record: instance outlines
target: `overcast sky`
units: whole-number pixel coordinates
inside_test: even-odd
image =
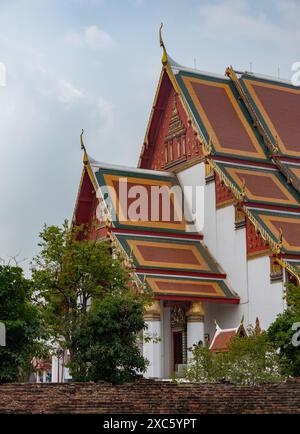
[[[106,162],[136,166],[161,67],[161,52],[158,41],[159,22],[164,21],[164,37],[168,52],[179,63],[193,67],[195,58],[199,69],[223,74],[229,64],[239,69],[248,69],[252,61],[253,71],[276,76],[279,64],[281,77],[291,79],[291,64],[300,60],[300,0],[91,0],[0,0],[0,62],[6,67],[6,86],[0,86],[0,257],[5,258],[19,253],[21,258],[31,258],[37,251],[38,234],[44,224],[60,224],[64,218],[71,218],[82,168],[82,157],[79,144],[80,129],[85,128],[85,140],[89,153],[96,159]]]

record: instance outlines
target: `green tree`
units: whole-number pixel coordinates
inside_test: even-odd
[[[237,336],[232,339],[229,345],[227,353],[212,353],[206,348],[200,347],[196,347],[193,352],[191,363],[186,372],[186,378],[191,381],[202,382],[217,382],[223,380],[240,385],[254,385],[262,383],[277,381],[281,379],[278,356],[276,352],[268,340],[266,333],[263,333],[257,336],[252,328],[248,328],[248,335],[243,337]]]
[[[45,226],[40,235],[40,241],[41,252],[33,262],[32,275],[34,288],[38,291],[40,300],[44,310],[44,317],[51,335],[55,341],[59,343],[62,348],[70,351],[71,360],[70,364],[71,372],[75,379],[88,380],[97,380],[101,379],[118,381],[131,376],[129,372],[134,372],[134,362],[137,369],[143,370],[144,365],[141,359],[135,357],[136,351],[136,336],[138,331],[142,331],[145,326],[142,313],[143,305],[148,298],[133,292],[133,283],[121,260],[116,254],[112,254],[110,243],[106,241],[86,240],[82,227],[69,227],[66,220],[62,227],[50,226]],[[119,374],[108,374],[109,369],[116,373],[116,366],[128,369],[123,377]],[[122,338],[124,342],[124,349],[120,348]],[[101,359],[101,363],[96,363],[96,356]],[[99,326],[100,330],[94,329]]]
[[[207,347],[196,345],[193,349],[192,353],[192,357],[185,371],[185,378],[190,381],[195,382],[212,382],[216,381],[214,357],[213,353],[211,353]]]
[[[236,384],[253,386],[257,384],[278,381],[281,379],[278,355],[273,347],[270,343],[265,332],[256,335],[253,329],[247,329],[248,335],[243,337],[234,337],[229,345],[229,349],[227,353],[220,354],[216,369],[219,377],[224,377],[226,380]]]
[[[126,381],[131,381],[145,371],[146,363],[138,347],[137,335],[145,326],[143,318],[143,306],[135,297],[129,294],[125,296],[108,294],[104,298],[93,303],[91,310],[80,327],[75,330],[72,342],[72,347],[73,353],[77,355],[70,367],[75,381],[96,381],[103,380],[115,383],[122,383]]]
[[[280,350],[279,357],[282,371],[285,375],[292,376],[300,376],[300,345],[296,346],[293,343],[293,335],[295,334],[295,330],[293,330],[293,325],[300,322],[300,287],[292,284],[288,284],[286,289],[285,296],[287,306],[284,312],[278,315],[275,321],[270,326],[267,332],[269,340],[274,346]]]
[[[11,382],[26,378],[26,376],[31,370],[31,361],[34,356],[42,356],[44,352],[44,348],[40,340],[44,335],[43,329],[39,312],[38,306],[33,304],[32,292],[30,288],[30,281],[25,278],[23,274],[23,270],[18,266],[0,265],[0,321],[5,324],[6,330],[6,346],[0,348],[0,382]]]

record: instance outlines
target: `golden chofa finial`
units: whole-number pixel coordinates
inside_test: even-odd
[[[234,73],[234,71],[232,65],[231,64],[229,68],[228,66],[225,71],[225,75],[231,78]]]
[[[81,149],[84,151],[83,162],[85,164],[89,163],[88,162],[88,157],[85,146],[83,140],[83,138],[84,130],[82,129],[80,136]]]
[[[81,149],[84,150],[85,150],[85,146],[83,141],[83,137],[84,131],[82,128],[80,136]]]
[[[161,23],[159,31],[159,37],[160,47],[162,47],[163,48],[162,63],[165,67],[166,64],[167,66],[168,60],[166,49],[163,41],[162,34],[163,23]]]
[[[214,322],[216,329],[217,330],[221,330],[221,329],[218,323],[217,324],[217,320],[215,318]]]
[[[256,336],[261,335],[262,332],[259,319],[260,318],[256,317],[255,326],[255,334]]]

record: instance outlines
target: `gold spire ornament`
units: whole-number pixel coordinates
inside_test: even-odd
[[[161,21],[161,23],[159,31],[159,37],[160,47],[162,47],[163,48],[162,63],[164,66],[167,65],[168,61],[168,58],[166,49],[163,41],[162,34],[163,23]]]
[[[233,75],[235,75],[232,65],[231,66],[226,68],[225,73],[225,75],[231,78],[232,78]]]
[[[85,150],[85,146],[83,141],[83,137],[84,131],[82,128],[80,136],[81,149],[84,150]]]
[[[256,316],[255,327],[255,334],[256,336],[261,335],[262,331],[260,324],[259,318],[257,317]]]
[[[80,136],[81,150],[83,150],[84,151],[83,162],[85,165],[88,164],[88,156],[84,143],[83,138],[84,130],[82,129]]]

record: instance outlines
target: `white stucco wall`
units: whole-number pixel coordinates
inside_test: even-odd
[[[191,321],[193,322],[188,321],[187,324],[187,359],[188,363],[191,360],[192,356],[192,351],[189,350],[194,348],[193,347],[193,346],[198,344],[201,340],[204,345],[204,322],[202,321]]]
[[[64,374],[63,370],[64,370],[62,358],[58,359],[56,356],[52,356],[52,378],[51,382],[54,383],[60,382],[64,382]],[[59,369],[59,373],[58,371]]]
[[[255,318],[259,317],[262,329],[266,329],[274,320],[278,313],[282,312],[284,309],[283,292],[283,282],[278,282],[270,283],[269,268],[269,256],[262,257],[248,260],[248,273],[249,295],[249,322],[253,324],[255,323]]]
[[[256,316],[260,321],[262,329],[266,329],[276,317],[278,313],[282,312],[284,308],[283,295],[283,282],[270,283],[270,272],[269,257],[265,256],[251,259],[247,259],[246,242],[246,228],[235,229],[234,220],[234,206],[231,205],[223,208],[216,209],[216,225],[217,259],[224,269],[227,275],[227,280],[232,287],[238,294],[241,300],[239,305],[228,305],[205,303],[206,314],[205,327],[205,332],[213,336],[215,328],[214,321],[216,319],[222,329],[237,326],[243,315],[246,326],[255,324]],[[204,238],[206,231],[206,225],[204,231]]]
[[[146,378],[162,378],[163,374],[162,369],[162,362],[163,358],[162,349],[162,340],[155,342],[152,339],[148,342],[143,342],[143,355],[149,363],[145,375]],[[146,333],[149,337],[157,338],[162,336],[162,320],[147,320],[146,323],[148,327]]]
[[[203,207],[199,215],[199,208],[196,215],[199,228],[204,212],[204,225],[201,231],[204,236],[204,241],[211,253],[227,274],[227,281],[240,297],[240,305],[205,303],[205,332],[213,336],[215,329],[214,322],[215,318],[222,328],[232,327],[238,324],[243,315],[245,320],[245,325],[254,324],[256,317],[259,317],[263,330],[267,327],[284,308],[283,295],[283,282],[270,283],[270,276],[269,257],[267,256],[247,260],[246,243],[246,228],[235,229],[234,205],[216,209],[215,186],[214,182],[205,183],[205,170],[204,163],[199,163],[179,173],[178,178],[182,186],[203,186],[204,190]]]
[[[177,176],[181,186],[184,191],[184,196],[186,201],[188,202],[189,208],[192,212],[195,218],[196,230],[202,233],[205,222],[204,205],[204,192],[205,190],[204,183],[205,178],[204,165],[203,163],[199,163],[195,165],[178,173]],[[191,230],[195,229],[192,225]]]
[[[171,367],[172,360],[172,356],[171,323],[170,321],[171,317],[171,307],[162,308],[163,316],[163,322],[162,345],[162,370],[164,378],[170,378],[172,371],[172,365]]]
[[[215,205],[216,201],[215,186],[215,182],[210,182],[205,185],[204,194],[204,228],[203,233],[204,237],[204,241],[213,256],[217,257],[217,222],[216,207]]]

